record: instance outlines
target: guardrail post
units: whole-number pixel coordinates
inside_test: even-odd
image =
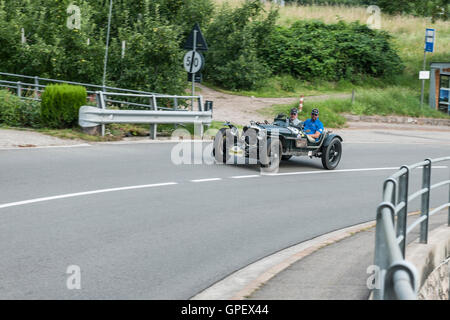
[[[106,105],[104,97],[104,91],[99,91],[97,92],[97,96],[99,100],[99,101],[96,102],[99,103],[101,109],[106,109]],[[101,124],[101,133],[103,138],[105,135],[106,127],[105,129],[105,124]]]
[[[153,140],[157,138],[157,124],[151,124],[150,127],[149,138]],[[157,102],[156,97],[154,94],[151,98],[150,104],[153,108],[154,111],[157,111]]]
[[[199,111],[204,111],[203,99],[202,96],[199,96],[198,99],[198,105]]]
[[[425,159],[429,163],[423,167],[422,182],[422,189],[427,188],[427,192],[421,195],[421,216],[426,216],[426,220],[422,221],[420,227],[420,243],[426,244],[428,239],[429,212],[430,187],[431,175],[431,165],[432,163],[430,159]]]
[[[17,84],[17,96],[20,97],[22,96],[22,86],[20,81],[18,81]]]
[[[409,168],[408,166],[402,166],[401,169],[407,169],[406,173],[399,177],[399,190],[398,203],[404,202],[403,208],[398,212],[397,217],[397,237],[403,236],[403,239],[399,245],[403,256],[405,258],[406,238],[407,222],[408,194]]]

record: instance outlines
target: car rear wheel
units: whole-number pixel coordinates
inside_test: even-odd
[[[338,165],[340,161],[342,153],[342,145],[340,139],[336,138],[334,138],[329,145],[324,148],[322,154],[322,163],[324,168],[330,170],[331,170],[335,169]]]

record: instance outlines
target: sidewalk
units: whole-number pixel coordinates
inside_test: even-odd
[[[375,227],[357,233],[352,236],[324,247],[301,259],[279,273],[250,295],[246,299],[271,300],[367,300],[371,291],[365,286],[369,275],[366,271],[369,266],[373,264],[375,240]],[[430,231],[447,223],[447,210],[430,218]],[[418,227],[408,235],[408,243],[412,242],[419,237]],[[408,224],[414,222],[418,215],[408,217]]]

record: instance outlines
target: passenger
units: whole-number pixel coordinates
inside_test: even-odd
[[[298,112],[297,108],[292,108],[290,114],[290,123],[295,126],[301,126],[301,122],[298,118]]]
[[[322,123],[319,119],[318,117],[319,113],[319,109],[313,109],[311,112],[311,119],[307,119],[304,123],[303,131],[307,136],[309,141],[312,142],[316,142],[318,141],[320,136],[323,132],[324,131],[324,127]]]

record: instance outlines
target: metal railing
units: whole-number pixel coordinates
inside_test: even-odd
[[[444,180],[431,186],[431,170],[433,164],[450,160],[450,156],[436,159],[427,159],[421,162],[408,166],[403,166],[383,183],[383,200],[377,208],[376,225],[375,264],[379,269],[379,285],[374,291],[374,299],[381,300],[397,300],[416,299],[418,289],[416,268],[405,259],[406,244],[407,235],[420,224],[420,243],[428,243],[428,225],[430,217],[448,207],[448,223],[450,227],[450,180]],[[430,196],[431,190],[442,187],[449,184],[449,201],[430,211]],[[422,168],[422,188],[411,195],[408,194],[410,172],[417,168]],[[409,202],[420,197],[421,201],[421,212],[420,217],[408,227],[407,225],[408,207]]]
[[[80,108],[79,117],[79,123],[81,127],[92,127],[101,125],[102,136],[105,136],[105,125],[111,123],[146,123],[150,124],[150,138],[156,138],[157,130],[157,124],[163,124],[192,123],[198,127],[200,136],[203,136],[203,125],[209,125],[212,121],[212,104],[209,102],[204,105],[202,96],[190,96],[143,94],[119,93],[96,91],[98,107],[84,106]],[[139,99],[146,102],[139,103],[127,101],[127,99]],[[194,110],[194,101],[197,101],[198,110]],[[130,109],[130,106],[142,108],[140,110]],[[127,110],[119,110],[125,106]],[[118,108],[108,108],[116,105]],[[189,105],[187,101],[193,101]],[[162,100],[162,104],[157,102]]]
[[[66,84],[77,85],[85,87],[88,95],[95,95],[98,90],[105,92],[110,91],[134,94],[155,95],[160,95],[156,93],[127,89],[105,86],[69,81],[44,78],[38,77],[0,72],[0,76],[3,76],[9,79],[18,79],[14,81],[0,79],[0,88],[6,88],[14,90],[19,97],[23,99],[36,100],[40,100],[40,95],[48,84]]]

